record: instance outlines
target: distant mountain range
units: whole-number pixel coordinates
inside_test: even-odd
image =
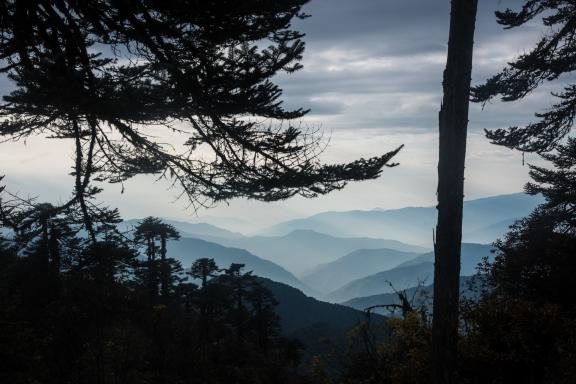
[[[281,236],[296,230],[310,230],[342,237],[367,237],[393,239],[410,244],[416,244],[431,246],[432,242],[432,231],[436,224],[436,207],[409,207],[395,210],[384,210],[378,209],[367,211],[325,212],[305,218],[287,221],[276,225],[262,232],[265,236]],[[464,241],[479,241],[488,243],[503,235],[507,230],[507,226],[517,219],[527,216],[543,199],[538,196],[530,196],[523,193],[518,193],[465,201],[464,206],[464,222],[463,227]]]
[[[385,248],[407,252],[423,253],[430,250],[426,248],[407,244],[394,240],[379,239],[363,237],[351,238],[342,238],[324,234],[309,230],[297,230],[282,236],[255,236],[251,237],[223,238],[215,236],[198,235],[202,239],[227,246],[245,249],[258,256],[274,262],[297,274],[302,274],[312,270],[319,264],[334,261],[351,252],[361,249],[380,249]]]
[[[234,232],[239,232],[243,234],[255,234],[264,227],[261,224],[240,218],[234,217],[228,217],[205,215],[197,217],[192,217],[190,221],[194,223],[205,223],[209,224]]]
[[[162,222],[172,225],[180,232],[183,237],[193,237],[212,236],[222,238],[239,238],[244,236],[240,233],[232,232],[214,225],[206,223],[194,223],[172,220],[163,218]],[[119,227],[124,230],[128,230],[137,226],[141,219],[130,219],[122,222]]]
[[[479,263],[486,257],[491,260],[493,259],[492,250],[493,250],[492,246],[484,244],[463,243],[461,249],[461,265],[460,276],[469,276],[473,275],[477,272],[476,268]],[[398,267],[412,266],[427,262],[434,262],[434,252],[428,252],[417,257],[399,264]]]
[[[465,238],[467,242],[482,243],[491,243],[495,241],[495,239],[501,238],[509,231],[509,227],[515,223],[519,218],[514,218],[501,221],[489,225],[485,227],[475,229],[467,232],[463,234],[463,238]]]
[[[429,253],[417,257],[411,261],[403,263],[397,267],[384,271],[359,279],[353,281],[325,296],[327,301],[340,303],[348,301],[354,298],[369,296],[387,293],[416,286],[420,283],[429,284],[433,283],[434,271],[433,254]],[[473,244],[462,244],[462,260],[461,275],[470,275],[474,273],[476,265],[481,262],[483,257],[491,257],[491,246],[487,245]]]
[[[306,218],[281,223],[265,231],[269,235],[247,236],[206,223],[190,223],[172,220],[163,220],[175,226],[182,234],[181,241],[170,242],[170,254],[183,262],[186,268],[196,259],[202,257],[212,257],[224,268],[231,263],[242,263],[256,274],[298,288],[310,296],[326,298],[333,302],[341,302],[360,297],[392,292],[387,280],[398,289],[410,288],[423,279],[432,284],[434,256],[430,248],[410,244],[431,244],[432,230],[436,223],[436,209],[432,207],[408,208],[394,210],[377,209],[369,211],[326,212]],[[473,239],[478,242],[490,243],[503,235],[514,221],[529,214],[543,199],[523,194],[513,194],[474,200],[465,202],[464,239]],[[491,254],[489,245],[463,244],[462,275],[472,275],[480,259]],[[122,229],[135,226],[139,220],[129,220],[121,224]]]
[[[189,268],[196,259],[203,258],[210,258],[214,259],[218,266],[223,268],[228,267],[233,263],[245,264],[245,271],[253,271],[255,275],[271,279],[278,282],[284,283],[301,290],[307,294],[316,296],[319,294],[304,284],[292,274],[278,265],[270,261],[258,257],[243,249],[233,248],[226,247],[218,244],[195,238],[190,238],[184,237],[176,241],[170,241],[168,245],[168,256],[172,257],[182,262],[184,268]]]
[[[398,267],[355,280],[336,290],[324,296],[327,301],[337,303],[342,303],[354,298],[393,292],[395,288],[398,290],[416,286],[421,282],[427,284],[433,281],[434,273],[434,264],[431,262],[425,262],[411,266]]]
[[[385,249],[362,249],[354,251],[332,262],[319,265],[310,272],[301,278],[303,282],[320,292],[327,293],[335,290],[354,280],[371,275],[376,271],[384,271],[395,267],[404,262],[412,260],[418,257],[419,253],[409,252],[404,252],[396,250],[383,248]]]

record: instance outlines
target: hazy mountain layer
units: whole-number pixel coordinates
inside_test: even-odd
[[[370,296],[379,294],[390,293],[394,291],[390,284],[397,290],[405,289],[416,286],[421,282],[429,284],[433,282],[434,270],[433,253],[428,253],[417,257],[411,261],[402,264],[390,270],[384,271],[359,279],[353,281],[327,295],[326,299],[331,302],[344,302],[359,297]],[[470,275],[475,273],[475,266],[482,261],[483,257],[491,257],[490,245],[470,244],[463,244],[462,249],[462,262],[461,271],[462,275]]]
[[[496,239],[501,238],[509,231],[509,227],[516,222],[520,218],[514,218],[497,222],[489,225],[485,227],[473,230],[463,234],[463,236],[468,242],[481,243],[487,244],[488,243],[493,243]]]
[[[461,249],[461,267],[460,274],[463,276],[469,276],[474,274],[477,272],[476,267],[482,261],[484,257],[493,258],[492,251],[492,246],[484,244],[463,243]],[[434,262],[434,252],[428,252],[417,257],[411,260],[409,260],[398,265],[398,267],[403,267],[416,265],[425,262]]]
[[[377,249],[386,248],[400,251],[422,253],[430,250],[422,247],[409,245],[398,241],[372,238],[341,238],[323,234],[312,231],[298,230],[283,236],[269,237],[261,236],[234,238],[219,238],[215,236],[198,236],[206,240],[227,246],[245,249],[260,257],[270,260],[296,274],[302,274],[311,270],[320,264],[334,261],[343,256],[359,249]]]
[[[189,268],[196,259],[203,258],[213,258],[219,266],[223,268],[228,266],[233,263],[238,263],[245,264],[245,270],[252,271],[257,275],[290,285],[303,291],[310,295],[315,295],[316,293],[288,271],[273,262],[258,257],[243,249],[233,248],[229,248],[218,244],[195,238],[183,238],[177,241],[170,241],[168,247],[168,254],[169,256],[181,261],[185,268]]]
[[[332,262],[319,265],[311,272],[302,277],[303,282],[320,292],[327,293],[335,290],[354,280],[371,275],[376,271],[383,271],[393,268],[406,261],[416,258],[419,254],[411,252],[405,252],[389,249],[361,249],[348,254]]]
[[[213,225],[233,232],[245,234],[253,234],[260,230],[263,226],[258,223],[246,220],[242,218],[234,217],[226,217],[218,216],[205,215],[195,218],[191,218],[191,221],[195,223],[205,223]]]
[[[167,224],[173,225],[184,237],[192,237],[213,236],[223,238],[238,238],[244,236],[241,234],[236,232],[232,232],[214,225],[206,223],[193,223],[166,219],[162,218],[162,221]],[[126,230],[137,226],[141,219],[133,219],[122,222],[119,226],[122,229]]]
[[[395,288],[398,290],[405,289],[416,286],[421,282],[428,283],[433,281],[434,269],[434,264],[431,262],[424,262],[412,266],[398,267],[362,278],[353,281],[325,296],[326,300],[330,302],[342,303],[353,298],[393,292]]]
[[[394,239],[411,244],[421,244],[429,246],[432,244],[432,231],[436,224],[436,207],[409,207],[395,210],[384,210],[378,209],[367,211],[324,212],[307,218],[288,221],[274,226],[262,233],[268,235],[282,235],[295,230],[313,230],[318,232],[340,236],[358,236],[379,238]],[[498,223],[509,223],[516,219],[526,216],[542,201],[541,197],[519,193],[465,201],[464,206],[464,241],[471,241],[480,238],[487,242],[492,242],[507,231],[507,225],[490,227]],[[492,238],[486,239],[488,227]],[[475,231],[481,232],[482,236],[475,235]]]

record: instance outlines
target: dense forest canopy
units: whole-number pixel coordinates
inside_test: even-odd
[[[166,232],[161,223],[155,222],[155,229],[150,231],[150,218],[141,223],[134,231],[148,234],[140,247],[117,237],[91,245],[62,231],[64,224],[52,222],[46,239],[40,238],[26,247],[24,257],[16,255],[23,250],[12,243],[0,243],[1,308],[0,377],[3,382],[23,383],[32,381],[46,383],[93,383],[196,382],[200,383],[255,382],[294,382],[300,345],[281,336],[273,296],[253,275],[243,272],[239,263],[222,269],[209,259],[200,259],[187,268],[188,277],[178,261],[165,256],[166,249],[161,247]],[[138,258],[139,248],[144,248],[149,258]]]

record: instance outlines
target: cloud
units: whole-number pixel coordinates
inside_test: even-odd
[[[367,128],[382,129],[435,130],[437,113],[442,95],[441,83],[446,54],[449,23],[449,1],[395,0],[361,0],[353,2],[346,0],[312,0],[304,9],[313,16],[295,23],[294,27],[306,33],[307,50],[303,61],[304,69],[296,74],[279,76],[277,80],[284,90],[285,105],[290,108],[306,107],[311,109],[308,122],[315,124],[322,122],[325,127],[332,130]],[[523,2],[518,0],[485,0],[479,2],[475,41],[473,83],[480,83],[499,70],[509,61],[532,47],[538,35],[538,27],[531,25],[518,30],[504,31],[495,21],[494,10],[509,8],[517,9]],[[488,105],[485,113],[480,106],[472,106],[471,131],[507,126],[512,122],[523,125],[530,120],[538,104],[545,105],[551,101],[547,91],[539,90],[530,100],[512,105]],[[332,105],[316,104],[317,100],[331,100]]]
[[[288,108],[312,108],[302,122],[303,126],[321,127],[331,139],[322,159],[327,162],[343,162],[382,154],[401,144],[407,145],[397,157],[400,167],[385,170],[381,179],[348,185],[343,191],[313,200],[298,198],[271,204],[236,199],[207,213],[211,215],[238,216],[264,224],[328,210],[387,208],[409,205],[434,205],[435,199],[437,164],[437,119],[442,93],[441,85],[447,46],[450,0],[313,0],[304,8],[312,17],[294,22],[294,28],[305,32],[304,69],[293,74],[281,74],[275,79],[284,89],[284,105]],[[519,191],[528,179],[526,167],[521,164],[521,154],[491,145],[483,136],[482,129],[525,124],[533,119],[533,112],[543,110],[550,102],[549,92],[555,87],[546,85],[519,103],[492,102],[485,106],[471,104],[466,184],[466,196],[470,198]],[[25,150],[21,144],[3,144],[0,153],[1,173],[7,173],[7,182],[22,191],[44,191],[43,199],[54,201],[68,196],[72,187],[69,175],[71,148],[65,144],[34,139]],[[514,57],[531,49],[540,34],[538,25],[529,25],[518,30],[504,31],[496,23],[493,13],[495,9],[518,8],[522,0],[480,0],[476,28],[473,83],[478,84],[499,70]],[[166,191],[167,183],[152,184],[153,178],[143,176],[126,183],[126,194],[120,195],[118,186],[108,186],[102,196],[107,203],[120,207],[125,217],[142,217],[150,214],[186,218],[191,214],[182,202],[172,203],[176,191]],[[8,86],[0,77],[0,86],[5,94]]]

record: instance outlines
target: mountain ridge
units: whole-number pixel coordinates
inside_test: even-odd
[[[322,233],[336,235],[342,237],[352,237],[361,236],[394,239],[405,243],[431,247],[432,241],[432,232],[436,224],[436,209],[433,205],[425,207],[407,207],[385,210],[379,209],[367,210],[331,211],[315,214],[310,216],[282,222],[268,228],[260,234],[269,236],[286,234],[296,229],[307,229]],[[515,193],[468,200],[464,202],[464,220],[463,225],[464,241],[479,240],[473,236],[475,231],[505,221],[510,222],[528,215],[544,199],[540,196],[532,196],[521,193]],[[488,240],[493,241],[506,232],[508,226],[502,226],[494,232],[495,238]]]
[[[385,271],[378,272],[363,278],[357,279],[330,293],[324,296],[327,301],[340,303],[345,302],[357,297],[362,297],[388,293],[398,290],[406,289],[417,285],[421,282],[433,283],[434,271],[434,254],[431,252],[417,256],[415,259],[403,263],[396,267]],[[461,275],[474,275],[476,265],[482,261],[484,257],[492,258],[492,246],[483,244],[474,244],[464,243],[462,246],[462,260]]]
[[[408,252],[423,253],[429,251],[429,248],[412,245],[395,240],[364,237],[340,237],[309,230],[297,230],[282,236],[256,236],[237,238],[221,238],[214,236],[197,236],[199,238],[226,246],[244,249],[264,259],[269,260],[298,275],[308,272],[319,264],[333,261],[349,253],[359,249],[373,249],[388,248]]]
[[[420,255],[414,252],[406,252],[385,248],[381,249],[360,249],[347,254],[332,262],[320,264],[307,274],[302,276],[301,280],[318,291],[327,293],[335,290],[354,280],[371,275],[376,271],[381,271],[393,268],[405,261],[412,260]]]
[[[168,246],[168,256],[176,259],[182,262],[184,268],[189,268],[194,261],[200,258],[212,258],[221,268],[228,267],[233,263],[245,264],[246,271],[253,271],[256,275],[287,284],[302,291],[311,296],[316,296],[319,294],[309,287],[288,271],[271,261],[259,257],[244,249],[228,247],[201,239],[184,237],[178,240],[170,240]]]

